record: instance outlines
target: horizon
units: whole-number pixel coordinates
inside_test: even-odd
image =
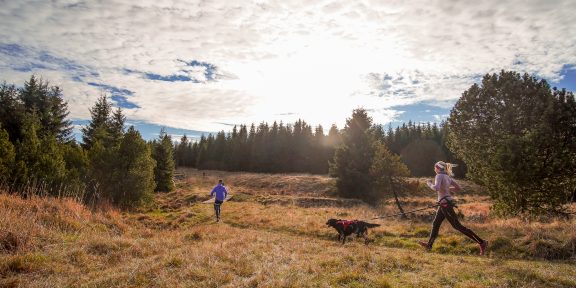
[[[394,2],[367,1],[360,3],[341,1],[321,1],[313,3],[301,0],[280,3],[264,0],[248,1],[241,4],[223,1],[205,2],[190,1],[170,3],[116,1],[88,2],[76,0],[45,2],[28,1],[0,2],[0,81],[21,85],[34,74],[63,89],[75,130],[89,118],[89,110],[101,93],[106,93],[115,105],[124,109],[128,123],[134,123],[146,140],[153,139],[162,126],[175,135],[230,131],[234,125],[279,121],[289,124],[301,119],[312,125],[327,128],[334,124],[341,129],[354,108],[365,108],[377,124],[392,125],[409,121],[439,123],[447,118],[450,110],[462,93],[488,73],[510,70],[548,80],[551,86],[576,91],[576,57],[571,53],[576,47],[576,26],[571,19],[571,11],[576,11],[576,2],[567,0],[464,3],[441,1],[431,4],[424,1]]]

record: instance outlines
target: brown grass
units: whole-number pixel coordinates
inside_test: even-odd
[[[465,215],[463,223],[491,241],[488,257],[479,257],[477,246],[445,224],[433,252],[423,252],[415,242],[427,238],[430,227],[429,217],[434,211],[425,211],[407,221],[394,218],[372,221],[383,225],[370,230],[369,236],[373,241],[366,247],[360,239],[353,239],[344,246],[335,241],[335,231],[324,225],[327,218],[367,219],[378,215],[396,213],[395,205],[383,204],[375,207],[360,203],[339,205],[329,190],[333,188],[317,189],[306,188],[299,192],[296,183],[305,183],[318,176],[302,175],[260,175],[259,184],[250,184],[248,179],[256,180],[257,174],[211,172],[203,179],[200,171],[188,170],[174,192],[157,194],[154,205],[137,211],[121,213],[114,210],[92,212],[74,201],[36,198],[31,200],[0,194],[0,287],[313,287],[576,287],[576,280],[574,220],[552,220],[547,223],[525,221],[518,219],[490,219],[488,199],[482,193],[472,192],[459,195],[461,212]],[[223,222],[214,223],[212,205],[200,203],[218,178],[222,178],[237,196],[222,206]],[[404,195],[402,200],[408,210],[434,201],[434,196],[421,191]],[[285,181],[283,193],[274,192],[272,187]],[[237,192],[258,185],[263,186],[244,193]],[[330,188],[330,178],[321,181]]]

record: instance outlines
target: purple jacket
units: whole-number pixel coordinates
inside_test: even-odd
[[[220,201],[224,201],[228,193],[228,192],[225,187],[225,186],[219,183],[213,188],[210,194],[210,196],[214,196],[212,195],[216,194],[216,200]]]

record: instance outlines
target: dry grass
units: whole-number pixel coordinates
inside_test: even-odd
[[[392,205],[381,205],[376,208],[360,203],[333,205],[337,200],[330,196],[330,179],[323,179],[324,189],[306,188],[300,194],[296,183],[305,183],[319,176],[299,175],[275,176],[266,182],[269,175],[260,175],[259,184],[249,184],[259,175],[210,171],[204,179],[199,171],[188,170],[174,193],[158,194],[153,206],[137,211],[122,213],[112,210],[92,212],[74,201],[35,198],[30,201],[7,195],[0,196],[0,287],[307,287],[576,287],[576,270],[574,248],[576,236],[575,221],[555,220],[548,223],[524,222],[518,219],[498,220],[489,218],[487,197],[472,191],[459,196],[464,200],[460,206],[465,217],[464,223],[492,242],[489,257],[478,257],[476,245],[444,224],[433,252],[423,252],[414,241],[426,239],[430,227],[428,216],[434,211],[425,211],[410,220],[389,219],[372,221],[383,225],[370,230],[369,236],[373,241],[367,246],[354,239],[342,246],[335,239],[336,233],[324,224],[327,218],[363,219],[398,211]],[[236,193],[235,199],[222,205],[223,222],[213,222],[212,205],[199,203],[219,177]],[[422,191],[403,195],[407,210],[433,202],[433,196]],[[269,190],[285,181],[283,194]],[[473,213],[483,216],[473,218]],[[316,205],[304,205],[310,201]]]

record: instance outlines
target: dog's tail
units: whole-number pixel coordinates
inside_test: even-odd
[[[371,228],[382,226],[380,224],[366,223],[366,227]]]

